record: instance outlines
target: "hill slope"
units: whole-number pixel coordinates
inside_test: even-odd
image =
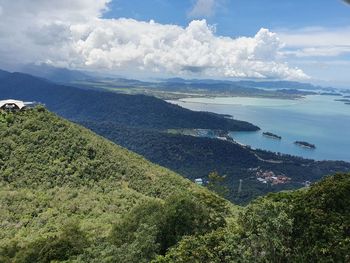
[[[54,67],[50,65],[46,64],[37,65],[33,64],[28,64],[23,66],[22,66],[19,71],[28,74],[41,78],[44,78],[54,82],[61,83],[67,83],[75,81],[82,81],[90,79],[92,79],[92,77],[80,71],[75,70],[71,70],[64,68]]]
[[[239,130],[246,131],[256,130],[259,128],[247,122],[228,119],[218,114],[203,112],[196,112],[188,110],[153,97],[141,95],[129,95],[98,91],[87,90],[55,84],[32,76],[20,73],[12,73],[0,79],[0,99],[14,98],[27,101],[35,101],[43,103],[52,111],[66,118],[77,121],[109,121],[119,125],[156,129],[183,128],[202,128],[228,130],[235,131]]]
[[[84,125],[97,133],[130,150],[142,155],[153,162],[171,169],[192,180],[199,177],[207,179],[209,173],[215,170],[226,177],[225,184],[231,190],[227,198],[236,203],[245,203],[257,196],[269,192],[302,187],[304,181],[316,181],[328,174],[336,172],[350,172],[350,163],[340,162],[316,162],[286,155],[278,155],[268,152],[251,150],[234,143],[217,140],[164,133],[165,129],[187,128],[201,128],[225,130],[252,130],[258,128],[249,123],[228,119],[220,115],[203,112],[194,112],[149,96],[120,94],[81,89],[59,85],[25,74],[4,72],[4,78],[0,80],[0,99],[11,98],[22,99],[28,101],[39,101],[46,104],[49,109],[60,115]],[[282,174],[291,178],[290,183],[268,186],[257,181],[255,168],[265,172],[273,172],[277,175]],[[241,192],[237,193],[240,178],[244,180]],[[274,160],[272,162],[263,160]]]
[[[141,157],[98,136],[84,128],[63,120],[42,107],[14,114],[0,113],[0,224],[0,262],[13,262],[9,257],[18,255],[21,251],[30,251],[37,242],[47,242],[61,232],[64,225],[77,221],[87,239],[98,252],[104,249],[94,247],[108,237],[113,225],[127,212],[138,204],[150,201],[165,200],[170,196],[184,194],[201,203],[215,215],[223,218],[228,212],[227,203],[213,194],[168,170],[150,163]],[[221,206],[221,211],[205,202],[210,199]],[[30,255],[20,256],[28,260],[22,262],[36,262]]]
[[[221,229],[204,236],[190,237],[180,242],[177,247],[171,249],[165,257],[161,257],[151,263],[206,262],[287,262],[350,262],[350,242],[349,237],[350,215],[350,174],[337,174],[333,176],[328,176],[319,182],[314,184],[309,188],[298,191],[284,192],[269,195],[252,202],[239,216],[238,224],[233,228]]]
[[[255,150],[227,141],[215,139],[180,135],[134,128],[121,127],[110,123],[105,123],[83,122],[82,124],[97,133],[145,157],[149,160],[179,173],[192,180],[196,178],[202,178],[207,180],[210,172],[215,171],[222,175],[227,175],[224,183],[229,189],[229,193],[225,197],[237,204],[246,203],[258,196],[271,192],[293,189],[303,187],[303,182],[308,181],[314,182],[320,180],[323,176],[337,172],[350,172],[350,163],[339,161],[316,161],[288,155],[278,155],[274,153],[260,150]],[[291,180],[285,184],[265,184],[257,181],[257,170],[272,172],[277,175],[287,175]],[[243,182],[241,190],[238,194],[239,182],[241,178]]]

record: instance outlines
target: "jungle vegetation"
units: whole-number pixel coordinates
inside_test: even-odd
[[[207,138],[201,138],[176,134],[168,134],[167,129],[209,129],[225,131],[253,131],[259,128],[247,122],[231,119],[227,116],[205,112],[197,112],[191,111],[150,96],[118,94],[112,92],[91,90],[57,84],[44,79],[25,74],[0,71],[0,95],[1,99],[14,98],[22,100],[42,102],[50,110],[61,116],[91,129],[98,134],[126,148],[143,156],[152,162],[170,169],[191,180],[202,178],[206,181],[211,172],[216,171],[226,178],[223,183],[229,190],[225,196],[231,201],[240,204],[246,204],[251,200],[266,193],[299,188],[303,186],[303,182],[308,181],[314,182],[321,179],[325,175],[337,172],[350,172],[350,163],[330,161],[316,161],[264,151],[250,149],[231,142]],[[259,183],[256,179],[256,173],[253,169],[260,169],[264,171],[273,171],[276,175],[283,174],[291,178],[290,183],[281,185],[268,185]],[[243,180],[243,188],[238,192],[239,180]],[[261,160],[273,160],[273,162],[267,162]]]
[[[275,193],[255,200],[245,207],[236,206],[205,188],[197,185],[171,171],[151,163],[142,157],[103,138],[80,126],[64,120],[41,106],[34,109],[15,113],[0,113],[0,262],[156,262],[346,262],[350,260],[348,252],[350,248],[350,174],[339,174],[329,176],[307,188],[296,191]],[[225,178],[214,172],[208,177],[212,180],[208,187],[219,193],[226,189],[220,187]]]

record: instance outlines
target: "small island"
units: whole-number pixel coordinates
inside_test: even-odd
[[[293,143],[299,146],[311,149],[315,149],[316,147],[315,145],[304,141],[296,141]]]
[[[277,135],[270,132],[263,132],[263,136],[264,136],[275,139],[281,140],[282,138],[282,137]]]

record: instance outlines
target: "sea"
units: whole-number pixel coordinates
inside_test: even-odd
[[[245,97],[184,98],[184,99],[168,101],[170,102],[192,110],[212,112],[232,115],[235,119],[247,121],[260,127],[262,130],[255,132],[230,132],[230,136],[239,143],[250,146],[253,148],[293,155],[316,160],[337,160],[350,161],[350,105],[335,100],[343,98],[338,96],[310,95],[304,98],[295,100]],[[293,143],[296,141],[305,141],[315,145],[316,149],[303,148]],[[263,136],[262,132],[270,132],[283,137],[279,140]]]

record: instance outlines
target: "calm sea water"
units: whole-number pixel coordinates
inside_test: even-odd
[[[338,97],[328,96],[313,95],[299,100],[289,100],[258,98],[235,97],[225,98],[189,98],[170,102],[192,110],[201,111],[206,111],[232,115],[237,119],[248,121],[259,126],[262,130],[258,132],[234,132],[230,134],[236,141],[256,148],[295,155],[318,160],[339,160],[350,161],[350,105],[346,105],[341,102],[334,101]],[[300,147],[292,143],[297,140],[306,141],[315,144],[317,148],[313,150]],[[282,140],[275,140],[261,135],[265,130],[276,134],[282,136]]]

